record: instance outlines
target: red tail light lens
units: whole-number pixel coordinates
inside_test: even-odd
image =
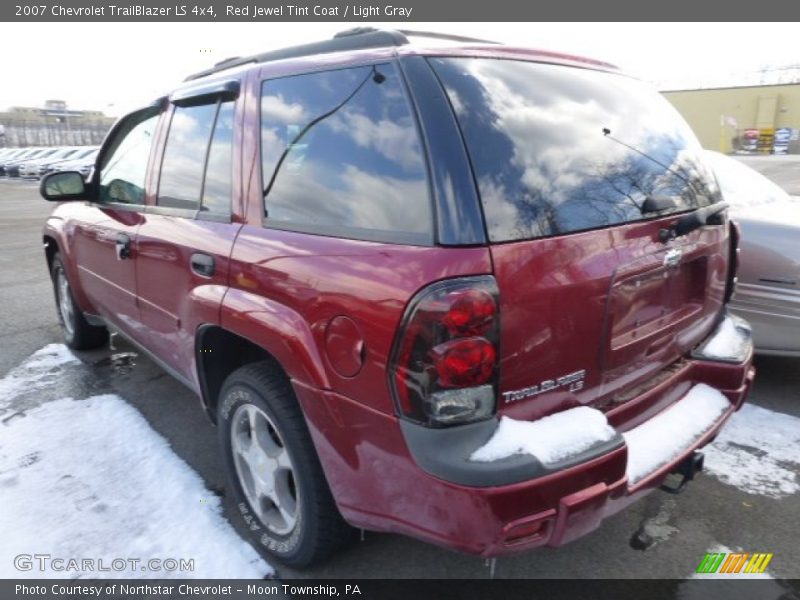
[[[390,384],[399,413],[405,417],[429,426],[446,426],[484,419],[494,415],[498,373],[497,359],[499,335],[498,294],[495,279],[490,276],[456,278],[433,284],[415,296],[409,304],[396,340],[390,365]]]
[[[495,315],[496,307],[494,298],[482,289],[468,289],[456,295],[453,304],[444,317],[443,322],[452,335],[479,335],[485,332],[491,324]]]
[[[494,371],[496,359],[496,353],[493,345],[484,338],[471,337],[464,339],[455,339],[433,348],[431,352],[438,376],[438,382],[440,386],[449,388],[482,385],[490,380]]]

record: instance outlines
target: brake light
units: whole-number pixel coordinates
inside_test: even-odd
[[[439,385],[446,388],[480,385],[487,382],[492,376],[496,360],[495,347],[485,339],[472,337],[473,338],[451,340],[432,349],[431,353],[437,372]]]
[[[494,414],[498,375],[499,320],[496,282],[491,275],[453,279],[435,283],[416,295],[410,302],[396,339],[389,370],[391,388],[398,411],[402,416],[428,426],[444,426],[471,422],[487,418]]]
[[[479,335],[485,332],[490,325],[495,315],[496,307],[494,298],[485,291],[480,289],[468,289],[458,294],[453,304],[444,317],[443,321],[452,335]]]

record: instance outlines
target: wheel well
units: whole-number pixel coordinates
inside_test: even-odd
[[[198,374],[201,387],[203,403],[209,418],[216,423],[216,407],[219,393],[225,380],[233,371],[247,364],[269,360],[280,366],[273,356],[261,347],[247,339],[217,326],[204,326],[199,329],[196,341],[196,353]]]
[[[52,264],[54,256],[59,251],[58,245],[54,238],[50,236],[45,235],[43,238],[45,252],[48,270],[49,273],[52,268]]]

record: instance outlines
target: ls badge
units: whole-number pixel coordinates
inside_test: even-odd
[[[550,391],[562,388],[566,388],[569,392],[575,392],[581,390],[584,386],[584,381],[587,370],[583,369],[559,377],[555,379],[549,379],[535,385],[521,389],[504,392],[502,395],[506,403],[514,402],[541,394]]]

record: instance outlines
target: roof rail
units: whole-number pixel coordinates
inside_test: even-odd
[[[404,45],[409,43],[408,39],[403,33],[392,30],[382,30],[366,27],[359,27],[337,33],[333,39],[284,48],[246,57],[237,57],[224,60],[209,69],[190,75],[185,81],[195,80],[218,72],[249,63],[261,63],[284,59],[351,50],[387,47]]]
[[[398,32],[406,36],[412,36],[423,37],[458,42],[466,42],[492,44],[500,44],[500,42],[482,39],[443,33],[403,29],[405,30],[398,30]]]

